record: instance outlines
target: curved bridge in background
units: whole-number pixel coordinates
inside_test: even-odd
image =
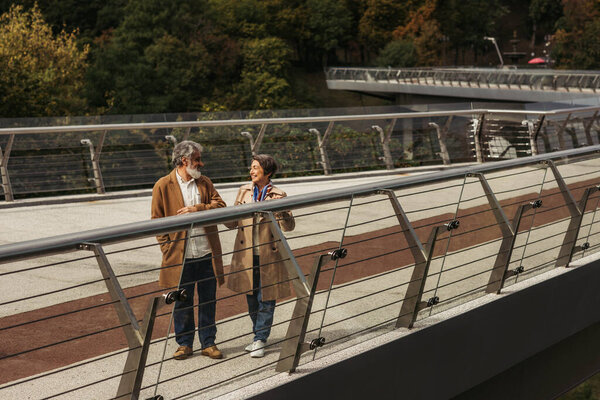
[[[574,71],[539,69],[450,68],[356,68],[332,67],[325,70],[328,89],[354,91],[381,95],[410,94],[478,99],[526,102],[544,102],[561,101],[582,98],[597,97],[600,90],[600,71]]]

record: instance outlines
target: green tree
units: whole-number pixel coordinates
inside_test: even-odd
[[[410,40],[401,39],[393,41],[387,44],[381,51],[375,62],[376,66],[385,67],[389,66],[394,67],[414,67],[417,63],[417,52],[414,43]]]
[[[552,57],[555,61],[558,68],[582,69],[600,69],[600,6],[597,1],[591,0],[564,0],[564,16],[556,23],[559,28],[554,36],[554,45],[552,49]]]
[[[351,16],[350,12],[340,0],[307,0],[306,4],[310,18],[308,20],[306,24],[309,32],[309,38],[306,42],[307,56],[308,61],[313,54],[315,60],[315,64],[319,65],[328,64],[335,59],[335,50],[343,45],[349,38],[351,20]]]
[[[418,65],[423,66],[439,65],[442,51],[440,43],[442,38],[439,22],[435,19],[434,14],[439,0],[425,0],[425,2],[415,9],[410,11],[407,24],[399,27],[394,32],[394,37],[406,40],[411,40],[414,45],[417,57],[417,61]]]
[[[210,0],[211,8],[212,12],[211,19],[217,21],[227,35],[239,38],[262,38],[268,36],[267,26],[270,17],[267,13],[265,2],[260,0]]]
[[[4,117],[29,117],[71,115],[80,114],[85,111],[86,105],[82,92],[88,47],[78,48],[75,31],[67,34],[64,30],[54,36],[51,28],[44,20],[39,9],[35,6],[27,12],[21,5],[15,5],[0,17],[0,101],[0,115]]]
[[[242,53],[244,66],[240,80],[235,86],[233,92],[228,98],[228,106],[233,109],[265,109],[286,108],[294,105],[292,98],[291,88],[287,78],[292,49],[281,39],[270,37],[269,38],[248,40],[243,44]]]
[[[93,53],[93,63],[88,76],[88,97],[91,105],[101,110],[117,113],[144,113],[177,112],[198,109],[210,94],[210,85],[211,72],[221,67],[215,65],[215,59],[207,45],[205,38],[214,39],[204,17],[206,3],[190,0],[179,0],[166,3],[158,0],[130,0],[126,7],[123,21],[112,34],[104,36]]]
[[[563,14],[561,0],[531,0],[529,7],[529,18],[531,19],[533,27],[533,33],[540,32],[543,34],[552,34],[555,30],[556,23]]]
[[[359,38],[366,48],[376,52],[393,39],[393,31],[399,26],[404,25],[411,2],[398,1],[392,0],[365,0],[366,5],[365,10],[359,22]]]
[[[259,72],[243,71],[241,81],[235,85],[233,93],[229,102],[231,109],[281,109],[293,106],[293,101],[291,95],[291,89],[289,84],[286,80],[273,75],[267,72]]]
[[[468,49],[472,49],[476,52],[485,49],[486,43],[483,38],[485,36],[497,36],[499,29],[498,23],[501,17],[505,15],[509,10],[500,0],[446,0],[438,3],[437,7],[434,13],[435,18],[440,24],[440,32],[449,39],[450,46],[455,50],[455,64],[459,63],[458,57],[460,51],[464,51]]]
[[[352,16],[342,0],[265,0],[268,14],[272,16],[268,28],[271,35],[282,38],[295,48],[296,53],[301,63],[309,69],[325,65],[335,58],[335,49],[342,46],[350,38],[349,34],[351,30]]]
[[[593,383],[589,382],[586,382],[582,384],[559,398],[561,400],[594,400],[598,398],[595,394],[594,396]]]
[[[195,108],[192,104],[188,106],[188,100],[193,100],[195,96],[190,92],[190,88],[200,90],[205,86],[201,82],[207,80],[210,74],[209,63],[209,56],[204,46],[196,41],[185,42],[169,34],[165,34],[162,38],[158,38],[144,50],[144,57],[153,69],[152,73],[156,80],[162,84],[159,94],[150,97],[148,103],[150,109],[159,110],[176,110],[180,107]]]
[[[268,72],[274,75],[280,76],[284,76],[288,71],[292,54],[291,48],[281,39],[274,37],[270,37],[262,39],[252,39],[245,42],[242,49],[243,62],[245,71],[260,72]]]
[[[88,0],[84,1],[78,0],[0,0],[0,12],[6,12],[12,4],[18,4],[27,9],[37,5],[42,13],[46,22],[52,27],[55,33],[59,32],[63,29],[70,31],[79,30],[78,38],[86,43],[90,43],[94,37],[99,36],[104,31],[116,27],[120,22],[123,14],[122,10],[128,0]]]
[[[360,41],[359,38],[359,24],[366,7],[364,0],[344,0],[344,4],[350,15],[350,23],[349,38],[344,49],[346,58],[347,60],[352,52],[357,50],[360,52],[361,62],[365,62],[366,53],[366,49]]]

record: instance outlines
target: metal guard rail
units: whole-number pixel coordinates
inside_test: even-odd
[[[600,106],[591,106],[549,110],[513,110],[481,109],[373,114],[286,118],[274,118],[111,124],[104,124],[1,128],[0,135],[8,138],[4,148],[0,147],[0,161],[1,193],[7,202],[14,201],[15,195],[9,169],[9,159],[18,135],[36,134],[47,135],[78,132],[100,133],[96,144],[89,138],[80,139],[81,144],[89,147],[90,161],[80,160],[78,165],[70,161],[68,174],[55,165],[62,163],[56,155],[50,156],[48,168],[43,168],[44,174],[40,176],[48,181],[40,181],[35,172],[28,169],[20,170],[29,156],[22,156],[13,164],[18,171],[20,194],[95,189],[98,194],[104,194],[107,187],[133,187],[152,184],[163,172],[155,168],[140,181],[131,182],[123,178],[119,159],[108,159],[105,163],[112,178],[110,185],[106,185],[100,160],[107,132],[126,130],[132,131],[187,128],[182,139],[186,140],[192,128],[244,126],[256,126],[259,131],[255,138],[250,132],[240,132],[250,140],[250,150],[253,155],[257,153],[266,135],[267,126],[291,124],[306,124],[329,123],[324,133],[314,128],[307,129],[312,134],[316,134],[317,146],[310,144],[312,139],[307,141],[309,154],[315,159],[299,167],[310,169],[298,171],[291,167],[290,173],[315,172],[312,162],[321,167],[325,175],[331,174],[333,169],[328,153],[337,150],[330,145],[335,122],[372,121],[391,121],[385,129],[374,123],[370,128],[380,136],[376,140],[359,132],[359,138],[368,140],[373,151],[383,156],[374,158],[373,154],[359,153],[367,159],[357,159],[347,165],[343,161],[337,168],[363,168],[381,167],[382,159],[387,169],[393,169],[396,161],[405,160],[404,155],[398,155],[398,147],[411,146],[403,140],[413,140],[411,132],[402,131],[402,144],[391,140],[397,121],[407,119],[429,119],[447,117],[445,123],[428,122],[423,132],[435,129],[440,152],[434,153],[433,145],[425,151],[432,159],[422,159],[428,162],[438,162],[438,154],[444,164],[451,164],[453,159],[470,159],[473,152],[477,162],[484,162],[488,159],[502,158],[510,148],[503,149],[493,142],[495,135],[502,135],[507,133],[487,131],[488,121],[503,115],[513,117],[521,115],[525,118],[518,127],[510,127],[516,132],[520,129],[529,138],[514,138],[521,141],[518,145],[520,155],[535,155],[540,152],[538,138],[543,138],[546,153],[554,150],[545,129],[554,124],[559,151],[569,148],[564,138],[565,132],[572,136],[573,148],[580,146],[575,129],[567,126],[583,121],[586,145],[593,144],[594,140],[590,132],[600,113]],[[450,152],[447,143],[453,118],[462,116],[471,118],[471,125],[452,134],[452,141],[461,144]],[[232,172],[223,178],[239,177],[239,164],[245,152],[238,147],[225,148],[219,151],[232,151],[240,159],[228,165]],[[153,141],[144,141],[145,145],[153,149],[148,151],[162,152]],[[426,133],[416,141],[433,143]],[[175,144],[178,140],[170,134],[164,137]],[[52,182],[56,186],[45,187],[40,185],[44,182]],[[397,153],[392,155],[392,146]],[[516,152],[517,147],[511,145]],[[161,163],[166,161],[155,159]],[[134,153],[132,160],[136,160]]]
[[[600,110],[600,106],[579,107],[550,110],[514,110],[492,109],[479,109],[440,111],[373,114],[328,116],[312,117],[242,119],[228,120],[196,121],[161,122],[145,123],[110,124],[72,125],[44,127],[28,127],[0,128],[0,135],[11,135],[76,132],[126,130],[127,129],[134,130],[168,128],[182,128],[257,125],[295,124],[327,122],[342,122],[395,119],[438,117],[451,116],[465,116],[487,114],[497,114],[550,116],[574,113],[580,113]]]
[[[416,68],[357,68],[332,67],[326,70],[327,80],[383,80],[410,83],[428,84],[430,79],[433,83],[447,81],[465,82],[466,86],[495,85],[513,85],[520,89],[522,84],[531,88],[547,90],[566,90],[575,89],[579,90],[586,89],[596,92],[600,84],[600,74],[596,71],[570,71],[548,70],[516,69],[434,68],[430,69]]]
[[[553,153],[517,159],[500,161],[488,164],[450,169],[445,171],[403,178],[392,179],[375,183],[311,193],[301,196],[289,196],[276,202],[254,203],[184,215],[139,222],[40,239],[11,244],[0,245],[0,264],[44,255],[48,255],[78,250],[80,244],[86,242],[109,244],[170,232],[174,232],[188,229],[191,224],[202,226],[215,224],[250,216],[257,212],[275,212],[347,199],[353,196],[365,196],[377,193],[383,189],[398,190],[430,183],[442,182],[462,177],[468,174],[477,174],[504,170],[516,167],[536,164],[546,160],[559,160],[571,157],[588,155],[600,152],[600,144],[580,149],[567,150]]]

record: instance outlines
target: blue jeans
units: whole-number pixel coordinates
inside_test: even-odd
[[[266,342],[270,334],[274,313],[276,301],[274,300],[262,301],[262,292],[260,279],[259,258],[258,256],[253,256],[253,293],[246,296],[248,305],[249,313],[253,325],[254,341],[261,340]]]
[[[185,259],[183,267],[179,288],[186,290],[188,297],[186,301],[176,301],[174,309],[174,328],[176,336],[176,342],[181,346],[186,346],[193,347],[194,336],[195,332],[194,309],[194,289],[196,286],[199,301],[198,312],[198,334],[202,349],[209,347],[214,345],[217,329],[215,323],[216,297],[216,281],[212,265],[211,253],[201,258],[191,259]]]

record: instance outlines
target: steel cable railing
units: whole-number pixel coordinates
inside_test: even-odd
[[[55,194],[127,189],[151,186],[158,178],[168,172],[168,159],[172,144],[165,136],[178,140],[189,138],[201,141],[209,150],[205,156],[208,173],[217,180],[231,180],[243,176],[251,152],[241,132],[256,131],[264,126],[268,128],[261,143],[263,149],[274,154],[282,163],[282,174],[291,176],[312,173],[346,172],[367,169],[393,168],[403,165],[419,165],[437,163],[447,158],[453,162],[506,158],[539,153],[536,145],[527,150],[538,138],[540,130],[552,119],[566,121],[565,126],[550,136],[563,135],[564,129],[575,129],[582,120],[590,129],[598,114],[589,115],[600,107],[579,107],[581,108],[546,111],[472,109],[423,112],[282,118],[261,118],[241,120],[205,120],[170,122],[130,123],[0,128],[0,138],[9,137],[0,155],[2,174],[2,194],[7,201],[37,193]],[[29,161],[37,157],[44,166],[46,179],[32,180],[28,175]],[[517,124],[514,131],[501,132],[495,126],[506,126],[513,117],[531,122],[531,129]],[[328,123],[332,130],[319,144],[313,130],[326,134]],[[127,174],[133,166],[146,171],[145,176]],[[481,137],[477,136],[472,120],[483,126]],[[523,153],[508,156],[506,152],[511,145]],[[387,132],[377,139],[374,126]],[[572,146],[563,140],[558,146],[564,150]],[[500,125],[491,122],[491,116],[499,117]],[[506,138],[492,144],[488,138]],[[73,164],[67,167],[64,159],[67,155]],[[90,153],[82,141],[91,144]],[[51,160],[62,158],[60,165]],[[195,119],[208,117],[200,114]],[[96,178],[97,171],[103,179]]]
[[[227,345],[227,343],[231,341],[236,340],[237,337],[236,337],[220,341],[222,345]],[[285,320],[278,323],[273,323],[273,328],[279,325],[286,324],[290,322],[290,320]],[[171,379],[165,380],[159,380],[156,385],[167,382]],[[317,232],[314,232],[314,234],[322,234],[331,230],[324,231],[322,230]],[[241,226],[245,229],[252,228],[252,226],[246,226]],[[261,245],[272,245],[272,243],[261,243]],[[242,293],[237,295],[231,296],[233,297],[241,295],[245,295]],[[230,319],[226,323],[230,323],[234,320]],[[220,301],[224,298],[220,298],[216,301]],[[192,373],[198,370],[189,371]],[[296,239],[298,238],[290,238],[290,240]],[[329,210],[323,211],[324,212],[331,211]],[[235,355],[232,359],[236,359]],[[245,336],[242,335],[238,337]],[[298,219],[298,216],[295,218]],[[247,372],[251,373],[252,371]],[[263,288],[265,287],[263,284]],[[286,303],[284,302],[282,305]],[[244,316],[240,317],[241,318]]]
[[[92,389],[98,398],[114,398],[118,383],[140,371],[136,366],[119,367],[126,356],[146,351],[150,358],[141,366],[149,376],[138,386],[119,392],[125,397],[141,392],[147,397],[159,394],[174,398],[196,393],[230,391],[243,381],[272,375],[282,365],[297,358],[301,365],[323,351],[323,356],[392,329],[398,321],[410,320],[409,326],[423,318],[488,292],[493,285],[509,285],[517,280],[542,272],[557,262],[558,251],[569,248],[573,257],[596,249],[598,195],[592,192],[576,217],[565,195],[574,193],[577,202],[582,192],[599,185],[595,175],[581,172],[581,160],[599,149],[582,149],[443,172],[290,197],[263,204],[253,204],[164,219],[17,244],[0,246],[0,263],[7,263],[75,250],[84,242],[101,246],[141,239],[153,241],[152,235],[247,218],[257,212],[266,213],[293,210],[297,230],[254,247],[290,245],[291,254],[280,246],[281,258],[266,265],[282,262],[290,267],[286,280],[264,285],[293,284],[295,297],[278,300],[264,359],[253,359],[243,349],[252,332],[243,301],[247,292],[220,292],[214,300],[190,306],[194,312],[203,305],[215,303],[219,311],[226,305],[232,311],[215,321],[220,337],[218,343],[228,356],[222,361],[212,362],[198,354],[184,363],[171,357],[175,335],[172,331],[172,310],[153,312],[157,325],[146,345],[131,344],[128,348],[106,347],[106,353],[33,376],[0,385],[0,396],[11,396],[21,385],[44,385],[44,398],[84,396]],[[73,291],[92,285],[108,285],[131,278],[140,288],[126,292],[121,300],[111,298],[95,303],[74,303],[73,308],[28,315],[23,320],[0,318],[0,336],[55,325],[64,318],[89,321],[89,315],[101,315],[126,303],[140,304],[175,288],[160,289],[154,285],[140,286],[140,277],[156,273],[161,267],[143,264],[132,269],[119,267],[113,278],[89,279],[38,292],[39,296],[60,295],[67,300]],[[116,335],[148,320],[137,316],[135,323],[107,318],[81,328],[78,332],[67,327],[58,336],[38,341],[35,345],[3,351],[0,365],[8,366],[40,352],[47,353],[88,340],[104,343],[100,336]],[[502,230],[485,195],[480,197],[481,183],[465,179],[475,173],[490,174],[489,182],[498,182],[501,209],[513,208],[537,199],[545,201],[542,207],[522,215],[523,226],[510,234]],[[33,266],[21,261],[18,267],[0,270],[3,280],[35,273],[37,278],[51,275],[56,269],[82,265],[99,256],[83,257],[78,254],[70,260],[57,260]],[[117,267],[121,256],[155,251],[157,243],[142,242],[109,249],[105,253]],[[326,338],[325,346],[305,355],[285,353],[289,341]],[[521,167],[535,165],[548,158],[560,164],[564,174],[547,180],[546,174],[532,174]],[[311,268],[325,253],[347,249],[348,258]],[[0,301],[0,312],[8,306],[16,308],[30,300],[31,294]],[[506,171],[505,180],[518,179],[519,184],[505,191],[495,172]],[[102,374],[88,373],[83,381],[64,378],[77,371],[105,370]],[[317,279],[314,288],[302,293],[296,283]],[[316,304],[304,314],[291,310],[308,301]],[[522,240],[508,248],[499,246],[516,234]],[[222,256],[228,258],[243,250],[225,247]],[[236,232],[221,228],[217,230],[224,241]],[[291,328],[306,318],[306,329],[297,332]],[[227,280],[245,271],[225,271],[223,277]],[[422,198],[438,198],[439,204],[422,204]],[[460,227],[446,228],[451,220],[460,220]],[[260,222],[273,230],[276,219]],[[496,271],[506,272],[502,279],[492,277]],[[523,266],[525,270],[512,274],[512,267]],[[581,241],[590,242],[589,247],[576,248]],[[434,232],[433,242],[424,242],[429,233]],[[200,381],[191,378],[200,372],[205,378]],[[94,367],[110,361],[112,368]],[[256,228],[256,224],[243,225],[244,230]],[[436,251],[426,252],[433,243]],[[509,172],[520,167],[521,174]],[[398,205],[411,210],[405,213]],[[496,232],[482,235],[483,230]]]
[[[596,73],[584,71],[566,71],[525,69],[511,70],[455,68],[417,69],[405,68],[401,69],[389,68],[361,68],[331,67],[326,70],[327,80],[391,81],[424,84],[431,82],[437,85],[479,87],[484,83],[488,88],[492,85],[497,88],[516,86],[522,90],[526,89],[533,90],[576,90],[588,89],[595,92],[598,85]]]
[[[446,255],[450,246],[454,232],[454,229],[449,230],[449,234],[447,238],[443,238],[446,240],[446,246],[444,250],[443,249],[442,263],[440,267],[440,273],[438,277],[437,283],[435,285],[436,289],[435,289],[433,297],[435,298],[437,293],[437,289],[439,286],[442,273],[444,270],[446,259]],[[452,220],[456,221],[460,210],[460,206],[463,196],[466,184],[467,177],[465,176],[462,187],[458,196],[457,204],[455,210]],[[431,306],[430,311],[430,316],[433,309]]]

